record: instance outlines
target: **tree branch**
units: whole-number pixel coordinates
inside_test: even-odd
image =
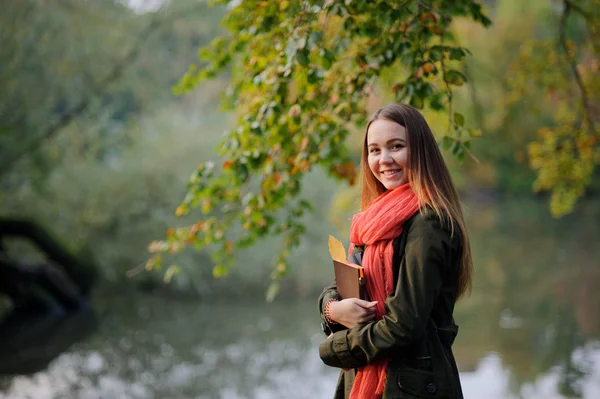
[[[583,9],[578,5],[569,0],[565,0],[565,5],[568,4],[572,11],[574,11],[579,14],[587,20],[591,19],[591,15],[586,11]]]
[[[581,75],[578,70],[574,58],[569,53],[566,36],[566,26],[568,18],[573,8],[573,4],[568,0],[564,0],[564,9],[560,18],[559,29],[559,41],[566,55],[566,58],[581,93],[581,99],[583,106],[584,119],[589,126],[593,134],[596,134],[595,124],[591,116],[592,114],[592,108],[589,100],[589,96]]]

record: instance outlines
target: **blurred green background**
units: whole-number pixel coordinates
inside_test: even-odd
[[[170,89],[197,58],[197,50],[220,32],[219,21],[225,10],[191,0],[123,3],[108,1],[6,1],[0,12],[0,217],[32,219],[49,230],[62,244],[97,267],[101,279],[92,296],[93,317],[68,317],[59,326],[32,322],[18,332],[5,331],[0,356],[0,396],[11,398],[98,397],[331,398],[336,372],[321,365],[315,349],[321,337],[315,298],[333,276],[326,242],[328,233],[346,240],[349,216],[358,209],[357,191],[335,182],[317,169],[304,178],[302,196],[318,206],[306,216],[307,234],[291,258],[292,268],[275,303],[266,304],[264,296],[280,241],[270,238],[236,255],[238,262],[227,279],[215,279],[207,253],[187,251],[177,257],[183,271],[165,285],[161,271],[126,274],[146,261],[148,244],[176,224],[195,221],[193,213],[184,221],[173,214],[186,191],[187,178],[199,162],[218,159],[213,149],[233,120],[217,107],[228,78],[224,75],[179,98]],[[473,294],[457,305],[456,319],[461,329],[455,348],[467,398],[600,398],[600,238],[599,174],[595,174],[589,190],[570,215],[554,220],[550,215],[546,196],[532,194],[534,175],[528,163],[527,146],[556,110],[543,108],[531,113],[526,105],[536,97],[511,99],[511,74],[507,73],[528,39],[556,35],[557,4],[546,0],[500,0],[485,2],[494,24],[487,30],[459,20],[455,28],[461,44],[472,50],[466,66],[472,83],[457,93],[457,106],[485,132],[472,146],[479,163],[469,159],[460,164],[449,155],[448,161],[465,206],[476,270]],[[42,256],[24,240],[7,240],[7,251],[14,256],[34,259]],[[56,354],[35,372],[18,372],[17,365],[44,352]],[[444,116],[426,114],[435,132],[443,130]],[[0,316],[10,314],[10,302],[0,295]],[[544,96],[546,87],[532,88],[528,92]],[[382,98],[373,100],[372,108],[387,102]],[[24,332],[42,338],[25,340]],[[358,151],[359,141],[349,142]],[[20,336],[19,346],[10,342]]]

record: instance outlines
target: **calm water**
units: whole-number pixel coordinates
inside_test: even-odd
[[[17,322],[13,329],[0,332],[0,372],[17,371],[17,375],[0,377],[0,396],[8,398],[248,398],[331,398],[338,372],[324,366],[318,357],[317,346],[322,338],[314,299],[294,301],[230,303],[210,304],[159,297],[130,290],[111,291],[107,289],[98,291],[93,314],[81,314],[58,323],[52,319]],[[598,243],[600,219],[593,209],[561,221],[551,221],[525,207],[498,208],[471,209],[469,219],[477,268],[477,278],[472,297],[461,302],[455,314],[460,331],[455,348],[466,398],[581,398],[600,399],[600,249]]]

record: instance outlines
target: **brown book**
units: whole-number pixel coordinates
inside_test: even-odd
[[[363,267],[346,261],[333,260],[335,280],[336,280],[337,291],[341,299],[352,298],[366,299],[364,271]]]
[[[328,245],[330,254],[332,258],[334,266],[334,272],[336,283],[338,293],[341,299],[352,298],[366,299],[364,271],[363,267],[347,261],[345,248],[341,242],[330,235]]]

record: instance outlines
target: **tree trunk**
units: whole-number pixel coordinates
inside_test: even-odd
[[[11,219],[0,219],[0,290],[10,297],[16,309],[31,310],[51,307],[53,302],[66,310],[71,310],[79,307],[82,301],[89,292],[96,278],[96,273],[91,266],[86,265],[70,253],[42,227],[30,221]],[[2,240],[8,236],[29,239],[48,259],[44,262],[32,263],[12,258],[7,254]]]

